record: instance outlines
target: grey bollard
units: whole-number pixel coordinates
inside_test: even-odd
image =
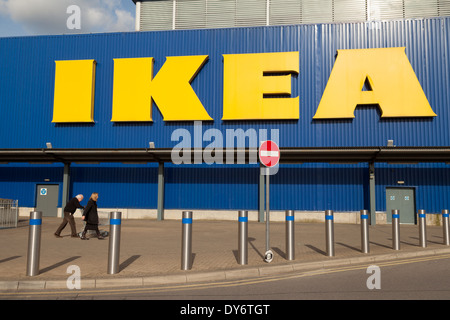
[[[40,251],[41,243],[41,235],[42,215],[42,211],[34,211],[30,213],[29,226],[28,254],[27,255],[27,267],[26,276],[35,276],[39,274]]]
[[[443,244],[448,246],[450,245],[450,241],[449,222],[449,210],[442,210],[443,231]]]
[[[369,248],[369,211],[367,210],[362,210],[360,211],[361,225],[361,252],[364,253],[369,253],[370,249]]]
[[[115,274],[119,272],[120,243],[121,223],[121,212],[110,212],[110,225],[109,244],[108,261],[107,274]]]
[[[427,243],[426,226],[426,215],[425,210],[420,210],[418,211],[419,229],[419,238],[420,246],[424,248],[427,247]]]
[[[331,257],[335,255],[334,244],[334,214],[332,210],[326,210],[325,213],[326,236],[326,248],[327,256]]]
[[[239,231],[238,234],[238,259],[239,264],[244,265],[248,264],[248,211],[239,211],[238,214]]]
[[[295,219],[294,210],[286,210],[285,214],[286,224],[286,259],[289,260],[295,260],[295,234],[294,223]]]
[[[400,230],[399,225],[400,215],[400,211],[398,210],[392,210],[392,246],[394,250],[400,250]]]
[[[182,211],[182,246],[181,269],[183,270],[190,270],[192,262],[192,211]]]

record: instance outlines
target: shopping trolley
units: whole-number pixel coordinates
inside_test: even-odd
[[[101,227],[108,226],[109,224],[109,216],[110,212],[106,211],[97,211],[99,220],[99,225],[98,225],[101,236],[105,237],[109,235],[109,232],[105,230],[102,230]],[[82,230],[78,233],[78,235],[81,239],[81,236],[85,228],[86,223],[83,219],[83,226]],[[96,235],[96,232],[93,230],[87,230],[86,235],[86,236],[91,235]]]

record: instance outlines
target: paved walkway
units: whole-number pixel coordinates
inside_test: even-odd
[[[104,241],[93,237],[88,241],[83,241],[77,238],[71,238],[69,224],[62,233],[63,238],[55,238],[54,233],[62,219],[44,217],[42,225],[40,267],[39,275],[31,277],[26,276],[27,252],[29,227],[27,218],[21,218],[18,228],[0,229],[0,290],[61,289],[66,288],[66,282],[71,273],[67,273],[69,265],[77,265],[81,270],[82,288],[91,288],[161,284],[201,281],[233,279],[283,273],[299,270],[314,269],[337,265],[347,265],[361,263],[374,264],[378,261],[422,255],[433,255],[450,252],[450,247],[443,245],[443,227],[427,226],[427,248],[419,247],[419,233],[417,225],[400,225],[400,251],[392,250],[392,225],[378,225],[370,227],[370,254],[361,254],[361,231],[359,224],[335,224],[335,257],[326,257],[325,228],[323,223],[295,223],[295,261],[288,261],[285,257],[285,224],[281,222],[272,222],[270,228],[270,245],[275,257],[271,263],[265,263],[263,257],[265,250],[265,223],[248,222],[248,264],[244,266],[238,264],[238,221],[193,221],[193,241],[192,245],[193,259],[192,270],[181,271],[181,233],[182,225],[180,220],[157,221],[153,220],[122,220],[119,273],[112,275],[107,274],[107,265],[109,245],[109,236]],[[82,226],[81,219],[76,219],[78,231]],[[109,226],[102,226],[101,230],[109,231]]]

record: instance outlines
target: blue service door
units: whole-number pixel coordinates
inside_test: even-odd
[[[36,211],[42,211],[42,216],[53,217],[57,216],[58,197],[59,185],[37,185],[36,192],[37,193],[36,198]]]
[[[392,223],[392,210],[400,210],[400,223],[411,224],[416,224],[415,211],[415,188],[407,188],[387,187],[386,190],[386,204],[387,222]]]

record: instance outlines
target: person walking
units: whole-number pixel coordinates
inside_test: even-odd
[[[100,240],[104,239],[104,238],[100,233],[98,228],[99,220],[98,216],[97,207],[98,193],[94,192],[91,196],[85,208],[83,213],[82,218],[86,223],[85,227],[82,233],[81,238],[83,240],[89,240],[85,235],[88,230],[95,230],[98,238]]]
[[[84,198],[82,194],[79,194],[70,200],[66,205],[63,211],[64,211],[64,215],[62,223],[60,225],[56,231],[54,235],[58,238],[62,238],[61,234],[60,236],[62,230],[66,227],[67,223],[69,223],[71,230],[71,237],[78,237],[77,235],[76,228],[75,219],[74,221],[73,215],[77,208],[84,209],[84,208],[80,203],[83,199]]]

